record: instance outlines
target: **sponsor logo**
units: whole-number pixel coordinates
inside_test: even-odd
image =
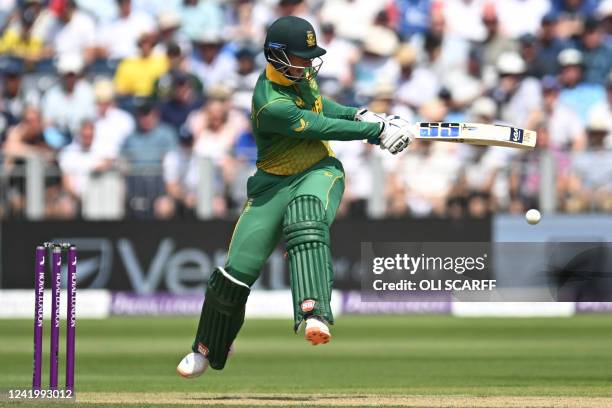
[[[209,351],[207,347],[201,343],[198,343],[198,347],[197,348],[198,352],[204,356],[205,357],[207,357],[209,353]]]
[[[419,135],[423,137],[459,137],[460,133],[460,123],[453,123],[439,122],[437,123],[424,123],[420,125],[419,130]]]
[[[510,139],[512,142],[521,143],[523,142],[523,130],[521,129],[515,128],[511,128]]]
[[[306,43],[308,47],[312,47],[316,46],[316,39],[315,35],[313,31],[307,31],[306,34]]]
[[[300,126],[293,128],[294,131],[299,133],[300,132],[304,131],[309,124],[309,123],[304,120],[305,119],[300,119]]]
[[[309,299],[305,300],[301,303],[301,308],[302,312],[307,313],[305,312],[310,312],[315,308],[315,304],[316,304],[315,300]]]

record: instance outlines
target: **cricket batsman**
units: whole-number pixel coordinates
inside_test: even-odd
[[[413,138],[407,122],[399,118],[342,105],[321,96],[315,78],[322,64],[321,57],[326,51],[318,46],[312,24],[293,15],[277,19],[268,29],[264,46],[267,65],[257,82],[252,99],[251,123],[257,147],[257,171],[247,182],[248,199],[234,229],[225,265],[214,270],[209,280],[192,350],[178,365],[176,372],[187,379],[201,375],[208,366],[218,370],[224,368],[231,347],[244,321],[245,307],[250,291],[268,257],[282,238],[287,252],[294,313],[294,329],[296,333],[305,325],[305,339],[314,345],[329,343],[331,336],[329,326],[334,323],[330,302],[333,275],[329,231],[344,191],[344,172],[341,162],[335,158],[328,140],[349,141],[365,140],[395,154],[407,147]]]

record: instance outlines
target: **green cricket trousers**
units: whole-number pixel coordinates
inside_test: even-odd
[[[326,222],[328,227],[332,224],[344,191],[344,172],[341,162],[333,157],[327,157],[303,172],[290,176],[277,176],[259,170],[248,179],[247,188],[248,199],[236,224],[229,247],[225,269],[234,277],[250,286],[257,280],[264,264],[281,239],[283,228],[283,222],[289,203],[301,196],[313,196],[319,199],[324,209]]]

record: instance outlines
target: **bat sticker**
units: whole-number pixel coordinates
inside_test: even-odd
[[[523,130],[521,129],[512,127],[511,130],[510,137],[510,141],[518,143],[523,143]]]

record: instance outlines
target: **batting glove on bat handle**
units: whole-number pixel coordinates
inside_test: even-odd
[[[381,133],[380,138],[381,144],[380,142],[381,149],[389,150],[394,155],[402,151],[411,144],[414,137],[414,133],[413,126],[407,121],[397,116],[389,116],[387,124]]]
[[[378,123],[381,124],[386,122],[387,114],[383,113],[377,113],[369,111],[366,107],[361,109],[354,115],[354,120],[360,122]]]
[[[364,143],[368,143],[374,145],[380,145],[380,136],[383,132],[387,124],[386,113],[376,113],[369,111],[366,107],[358,110],[354,117],[354,120],[359,122],[378,123],[380,127],[380,131],[378,136],[374,138],[368,139],[363,140]]]

